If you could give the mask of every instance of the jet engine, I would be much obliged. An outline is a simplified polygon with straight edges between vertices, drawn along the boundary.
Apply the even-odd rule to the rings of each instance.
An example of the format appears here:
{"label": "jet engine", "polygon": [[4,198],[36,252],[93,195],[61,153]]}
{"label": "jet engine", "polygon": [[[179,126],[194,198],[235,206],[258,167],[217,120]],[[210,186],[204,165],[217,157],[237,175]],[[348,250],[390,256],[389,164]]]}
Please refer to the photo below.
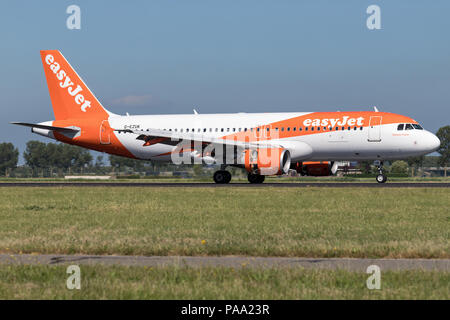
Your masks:
{"label": "jet engine", "polygon": [[249,173],[261,175],[279,175],[287,173],[289,171],[291,164],[291,158],[290,153],[288,150],[281,148],[261,148],[257,149],[249,149],[245,150],[242,154],[243,159],[241,159],[244,164],[245,168]]}

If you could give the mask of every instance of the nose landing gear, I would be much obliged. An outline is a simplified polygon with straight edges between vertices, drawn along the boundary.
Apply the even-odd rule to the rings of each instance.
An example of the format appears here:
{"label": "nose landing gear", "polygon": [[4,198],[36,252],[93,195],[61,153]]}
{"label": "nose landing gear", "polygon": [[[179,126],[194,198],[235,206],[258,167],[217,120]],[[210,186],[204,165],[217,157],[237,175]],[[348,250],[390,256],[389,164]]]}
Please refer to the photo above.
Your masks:
{"label": "nose landing gear", "polygon": [[384,174],[383,169],[383,162],[380,162],[378,166],[378,175],[376,177],[376,181],[379,183],[385,183],[387,180],[387,176]]}

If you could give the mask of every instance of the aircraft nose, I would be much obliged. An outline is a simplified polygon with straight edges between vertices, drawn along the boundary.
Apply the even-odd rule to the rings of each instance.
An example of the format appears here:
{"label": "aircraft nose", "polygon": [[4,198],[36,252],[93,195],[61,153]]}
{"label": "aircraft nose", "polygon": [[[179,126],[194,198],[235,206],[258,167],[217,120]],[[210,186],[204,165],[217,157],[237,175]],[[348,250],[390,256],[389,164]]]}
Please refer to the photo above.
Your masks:
{"label": "aircraft nose", "polygon": [[425,144],[430,151],[431,152],[435,151],[439,148],[441,143],[438,137],[432,133],[431,132],[427,132]]}

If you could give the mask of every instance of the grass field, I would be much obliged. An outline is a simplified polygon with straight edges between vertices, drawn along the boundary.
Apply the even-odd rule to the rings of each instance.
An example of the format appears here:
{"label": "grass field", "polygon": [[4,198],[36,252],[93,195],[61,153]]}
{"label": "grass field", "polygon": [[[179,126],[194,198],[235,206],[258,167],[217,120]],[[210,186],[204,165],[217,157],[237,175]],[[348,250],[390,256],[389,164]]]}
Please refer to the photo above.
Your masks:
{"label": "grass field", "polygon": [[263,269],[199,268],[201,269],[168,267],[162,268],[129,267],[81,266],[81,290],[67,290],[66,285],[67,275],[65,266],[0,266],[0,299],[449,299],[450,273],[417,271],[383,272],[381,276],[381,290],[369,290],[366,286],[367,274],[343,271],[308,270],[300,269]]}
{"label": "grass field", "polygon": [[328,257],[450,258],[450,192],[448,188],[416,188],[412,189],[396,188],[325,188],[161,188],[91,187],[37,188],[2,188],[0,194],[0,251],[4,253],[65,253],[145,255],[234,255]]}

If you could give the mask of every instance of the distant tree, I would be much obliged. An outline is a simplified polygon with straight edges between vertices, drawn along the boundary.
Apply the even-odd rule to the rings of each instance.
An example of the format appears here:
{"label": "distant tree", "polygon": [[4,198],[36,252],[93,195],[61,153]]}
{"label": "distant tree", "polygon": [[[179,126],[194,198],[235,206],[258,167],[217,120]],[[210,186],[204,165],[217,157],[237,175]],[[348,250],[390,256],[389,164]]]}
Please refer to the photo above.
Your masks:
{"label": "distant tree", "polygon": [[[449,166],[450,162],[450,126],[448,125],[443,127],[442,127],[437,131],[436,136],[440,139],[441,143],[440,148],[436,151],[440,154],[439,163],[440,166],[445,168]],[[447,171],[448,170],[444,169],[444,175],[447,176]]]}
{"label": "distant tree", "polygon": [[419,168],[421,168],[423,165],[423,161],[424,163],[425,156],[419,156],[415,157],[410,157],[406,159],[407,162],[411,170],[411,175],[414,176],[415,176]]}
{"label": "distant tree", "polygon": [[24,157],[26,165],[34,169],[51,169],[55,168],[64,169],[74,168],[79,169],[89,165],[93,158],[89,151],[80,147],[66,144],[46,143],[33,140],[27,142]]}
{"label": "distant tree", "polygon": [[17,166],[18,158],[19,153],[17,147],[16,149],[12,143],[0,143],[0,174],[3,175],[7,175],[9,170],[13,169]]}
{"label": "distant tree", "polygon": [[72,148],[74,157],[73,158],[73,164],[75,168],[83,168],[89,165],[93,159],[93,158],[89,150],[81,148],[82,147],[68,145],[64,145],[64,146]]}
{"label": "distant tree", "polygon": [[100,167],[104,166],[103,157],[104,159],[104,157],[100,155],[98,156],[97,156],[95,164],[96,167]]}
{"label": "distant tree", "polygon": [[438,167],[439,165],[439,158],[441,157],[436,156],[432,156],[426,155],[424,158],[423,167]]}
{"label": "distant tree", "polygon": [[26,143],[26,149],[23,155],[25,160],[26,165],[32,168],[44,168],[48,167],[48,158],[46,155],[46,144],[35,140],[31,140]]}
{"label": "distant tree", "polygon": [[147,161],[143,160],[135,159],[124,157],[112,155],[110,155],[109,158],[110,163],[113,168],[118,169],[116,170],[120,172],[123,171],[132,170],[135,172],[139,172],[144,171],[152,167],[152,165],[151,161]]}
{"label": "distant tree", "polygon": [[398,160],[393,162],[390,168],[391,172],[394,173],[403,174],[407,174],[408,170],[408,163],[402,160]]}

